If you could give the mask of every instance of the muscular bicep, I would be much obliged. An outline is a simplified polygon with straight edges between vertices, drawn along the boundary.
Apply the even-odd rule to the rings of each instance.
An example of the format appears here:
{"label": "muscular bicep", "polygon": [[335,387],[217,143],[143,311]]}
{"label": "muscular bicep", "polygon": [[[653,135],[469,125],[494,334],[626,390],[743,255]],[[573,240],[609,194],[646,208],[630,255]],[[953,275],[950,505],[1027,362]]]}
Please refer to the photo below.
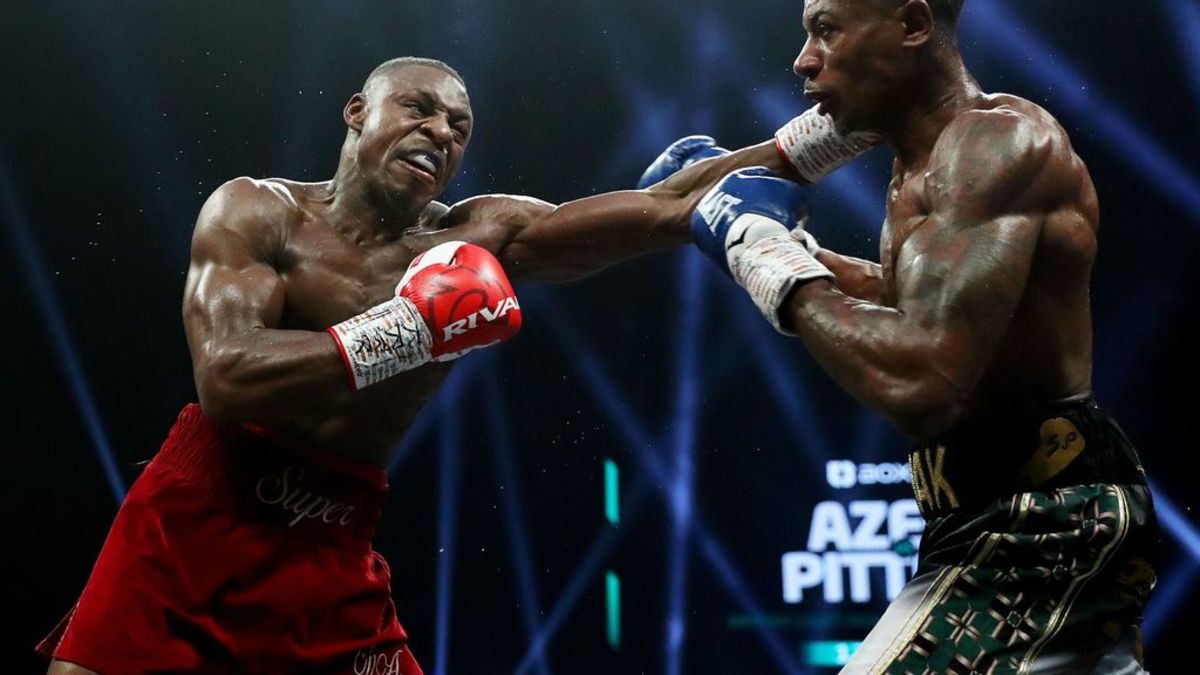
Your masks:
{"label": "muscular bicep", "polygon": [[469,198],[456,203],[439,215],[428,230],[406,237],[406,242],[418,253],[448,241],[465,241],[482,247],[496,255],[511,276],[516,268],[534,256],[527,236],[524,240],[521,235],[555,209],[554,205],[539,199],[515,195],[491,194]]}
{"label": "muscular bicep", "polygon": [[905,242],[896,261],[897,308],[906,314],[915,327],[931,335],[930,365],[962,391],[970,391],[980,379],[1011,324],[1025,293],[1042,227],[1064,169],[1057,155],[1054,135],[1038,123],[1023,116],[990,112],[957,123],[962,128],[950,130],[952,143],[942,144],[933,159],[935,170],[927,177],[930,215]]}
{"label": "muscular bicep", "polygon": [[1010,214],[970,225],[944,225],[936,215],[927,226],[938,231],[928,236],[920,251],[902,255],[897,272],[897,308],[907,316],[910,324],[926,335],[926,364],[962,393],[972,391],[987,368],[1001,340],[1007,332],[1024,294],[1040,229],[1040,218],[1031,214]]}
{"label": "muscular bicep", "polygon": [[277,249],[279,223],[263,217],[249,200],[253,200],[246,186],[226,186],[214,194],[201,211],[193,237],[191,258],[183,303],[183,316],[189,344],[197,365],[223,342],[259,328],[274,328],[279,325],[284,308],[285,294],[283,282],[274,266]]}

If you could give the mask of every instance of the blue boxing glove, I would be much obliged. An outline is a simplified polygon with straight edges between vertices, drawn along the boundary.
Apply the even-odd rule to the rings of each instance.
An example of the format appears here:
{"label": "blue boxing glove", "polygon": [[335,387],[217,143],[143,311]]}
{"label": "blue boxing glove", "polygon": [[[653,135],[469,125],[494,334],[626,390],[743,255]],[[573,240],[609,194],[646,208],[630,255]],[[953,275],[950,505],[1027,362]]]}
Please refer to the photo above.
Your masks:
{"label": "blue boxing glove", "polygon": [[784,332],[779,319],[779,309],[791,290],[799,283],[820,278],[833,278],[833,274],[815,258],[816,241],[802,229],[807,213],[807,190],[796,183],[776,177],[763,167],[753,167],[735,172],[725,177],[702,198],[691,218],[691,231],[694,244],[749,293],[756,305],[776,330]]}
{"label": "blue boxing glove", "polygon": [[729,154],[729,150],[717,146],[713,137],[694,135],[679,139],[666,148],[649,166],[637,183],[637,189],[643,189],[662,181],[675,173],[696,162],[713,157]]}

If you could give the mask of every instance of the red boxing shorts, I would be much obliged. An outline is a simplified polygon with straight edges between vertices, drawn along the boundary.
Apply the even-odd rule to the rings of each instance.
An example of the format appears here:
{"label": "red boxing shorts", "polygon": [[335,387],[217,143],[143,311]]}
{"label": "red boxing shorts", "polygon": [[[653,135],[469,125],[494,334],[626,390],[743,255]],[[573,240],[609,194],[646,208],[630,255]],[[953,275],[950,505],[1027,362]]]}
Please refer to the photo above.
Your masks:
{"label": "red boxing shorts", "polygon": [[86,586],[74,609],[37,648],[46,655],[107,674],[158,672],[249,673],[320,673],[422,675],[394,611],[388,565],[370,546],[387,486],[382,468],[298,446],[257,427],[218,428],[193,404],[185,406],[162,448],[133,485],[116,518]]}

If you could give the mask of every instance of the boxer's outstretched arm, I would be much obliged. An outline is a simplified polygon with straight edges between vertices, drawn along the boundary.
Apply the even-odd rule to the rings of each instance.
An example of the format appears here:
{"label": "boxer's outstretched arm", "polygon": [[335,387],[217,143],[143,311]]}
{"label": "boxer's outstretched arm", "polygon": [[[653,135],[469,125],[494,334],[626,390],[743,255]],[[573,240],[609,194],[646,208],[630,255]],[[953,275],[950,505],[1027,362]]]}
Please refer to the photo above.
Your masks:
{"label": "boxer's outstretched arm", "polygon": [[412,243],[418,250],[452,239],[464,239],[495,252],[513,281],[567,281],[588,275],[618,261],[649,252],[688,243],[690,214],[703,195],[723,176],[739,167],[761,165],[781,171],[784,163],[773,142],[767,142],[694,164],[651,188],[602,194],[557,205],[530,198],[505,195],[484,195],[459,202],[442,218],[442,231],[419,235]]}
{"label": "boxer's outstretched arm", "polygon": [[346,372],[333,340],[324,332],[278,329],[285,303],[285,287],[273,263],[282,248],[283,228],[293,215],[281,196],[263,182],[242,178],[226,183],[211,196],[200,212],[193,237],[191,259],[183,303],[183,316],[200,403],[207,416],[221,422],[266,421],[332,407],[351,394],[345,384]]}
{"label": "boxer's outstretched arm", "polygon": [[799,286],[781,311],[781,320],[795,331],[821,365],[855,397],[893,419],[902,430],[917,437],[942,432],[960,419],[1012,318],[1026,287],[1036,246],[1046,214],[1063,203],[1072,186],[1078,187],[1080,166],[1062,135],[1047,124],[1008,113],[981,112],[962,115],[947,131],[957,143],[946,143],[944,156],[930,158],[936,172],[927,179],[932,212],[905,243],[896,260],[895,306],[885,306],[852,298],[823,279]]}

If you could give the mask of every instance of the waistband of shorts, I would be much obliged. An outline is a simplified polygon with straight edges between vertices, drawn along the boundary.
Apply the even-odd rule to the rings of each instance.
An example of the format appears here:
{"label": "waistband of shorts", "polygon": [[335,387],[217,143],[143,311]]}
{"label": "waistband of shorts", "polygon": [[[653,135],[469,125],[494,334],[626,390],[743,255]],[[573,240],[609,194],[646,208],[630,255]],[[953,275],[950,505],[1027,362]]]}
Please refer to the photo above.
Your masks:
{"label": "waistband of shorts", "polygon": [[[197,404],[185,406],[164,444],[149,466],[180,480],[179,488],[205,492],[210,507],[228,509],[238,522],[252,523],[311,541],[346,546],[368,545],[374,536],[387,491],[386,473],[381,467],[304,446],[258,426],[221,426],[208,419]],[[158,485],[153,479],[146,485]]]}
{"label": "waistband of shorts", "polygon": [[386,472],[382,467],[314,448],[285,437],[264,426],[250,423],[239,426],[220,426],[210,420],[197,403],[189,403],[181,411],[165,442],[153,462],[193,479],[202,481],[218,472],[230,445],[237,447],[252,446],[265,446],[284,451],[306,462],[358,481],[371,490],[385,491],[388,487]]}
{"label": "waistband of shorts", "polygon": [[1047,491],[1066,486],[1099,483],[1126,484],[1146,484],[1146,477],[1135,449],[1115,420],[1092,399],[1062,403],[1029,403],[1016,408],[978,417],[938,437],[915,444],[909,455],[915,499],[926,520],[982,505],[996,498],[1029,491]]}

